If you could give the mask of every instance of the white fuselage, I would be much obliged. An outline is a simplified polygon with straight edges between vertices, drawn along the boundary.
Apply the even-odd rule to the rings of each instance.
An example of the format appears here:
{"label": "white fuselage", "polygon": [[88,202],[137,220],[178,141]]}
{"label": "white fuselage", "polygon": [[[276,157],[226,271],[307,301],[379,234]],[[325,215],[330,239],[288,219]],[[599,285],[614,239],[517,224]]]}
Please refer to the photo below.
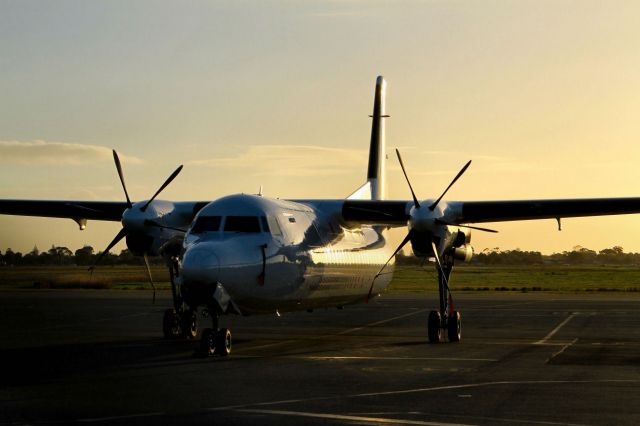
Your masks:
{"label": "white fuselage", "polygon": [[393,252],[381,230],[371,227],[346,228],[332,215],[302,203],[271,199],[249,195],[233,195],[215,201],[204,207],[198,214],[185,238],[183,255],[181,261],[181,291],[190,305],[207,304],[217,284],[220,283],[243,314],[306,309],[343,305],[365,301],[372,282],[374,295],[387,287],[392,277],[393,259],[383,273],[376,276]]}

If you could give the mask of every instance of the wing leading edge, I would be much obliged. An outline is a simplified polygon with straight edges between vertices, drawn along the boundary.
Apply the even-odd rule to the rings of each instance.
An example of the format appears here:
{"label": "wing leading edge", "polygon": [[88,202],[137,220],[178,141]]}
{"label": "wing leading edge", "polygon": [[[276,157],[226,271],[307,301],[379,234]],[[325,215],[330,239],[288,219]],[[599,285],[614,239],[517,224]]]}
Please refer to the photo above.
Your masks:
{"label": "wing leading edge", "polygon": [[127,202],[81,201],[24,200],[0,200],[0,214],[47,217],[99,220],[112,221],[121,221],[123,213],[127,207]]}
{"label": "wing leading edge", "polygon": [[[628,214],[640,213],[640,197],[623,198],[563,199],[541,200],[523,200],[448,202],[443,215],[449,222],[458,224],[529,220]],[[346,200],[342,205],[342,216],[344,221],[349,223],[372,224],[394,226],[406,224],[410,217],[411,201]]]}
{"label": "wing leading edge", "polygon": [[460,202],[460,215],[455,218],[457,223],[475,223],[559,218],[597,216],[640,213],[640,197],[630,197],[628,198],[610,198],[576,199],[495,201],[482,201]]}

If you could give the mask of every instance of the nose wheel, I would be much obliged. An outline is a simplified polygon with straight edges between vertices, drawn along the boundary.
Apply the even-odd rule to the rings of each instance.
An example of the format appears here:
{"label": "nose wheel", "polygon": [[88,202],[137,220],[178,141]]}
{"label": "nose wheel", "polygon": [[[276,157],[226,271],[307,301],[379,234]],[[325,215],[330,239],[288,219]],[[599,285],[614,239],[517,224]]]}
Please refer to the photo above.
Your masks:
{"label": "nose wheel", "polygon": [[198,352],[197,355],[204,357],[218,356],[225,357],[231,353],[232,345],[232,336],[231,331],[227,328],[218,328],[218,321],[217,317],[214,317],[213,322],[213,328],[208,328],[203,331]]}

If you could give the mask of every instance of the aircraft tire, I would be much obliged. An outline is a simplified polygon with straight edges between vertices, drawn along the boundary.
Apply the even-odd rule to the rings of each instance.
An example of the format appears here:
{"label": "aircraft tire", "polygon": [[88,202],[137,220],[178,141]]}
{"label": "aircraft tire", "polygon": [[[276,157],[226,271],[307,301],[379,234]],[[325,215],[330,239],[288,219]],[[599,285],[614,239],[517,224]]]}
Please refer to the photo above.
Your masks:
{"label": "aircraft tire", "polygon": [[226,356],[231,353],[232,343],[232,336],[230,330],[226,328],[220,328],[216,333],[216,343],[215,341],[216,349],[216,353],[220,356]]}
{"label": "aircraft tire", "polygon": [[200,342],[199,352],[200,356],[207,357],[213,356],[216,351],[216,333],[211,328],[207,328],[203,330]]}
{"label": "aircraft tire", "polygon": [[195,339],[197,335],[198,330],[197,321],[197,313],[192,310],[188,310],[184,315],[181,324],[181,333],[185,338],[190,339]]}
{"label": "aircraft tire", "polygon": [[180,334],[180,326],[177,314],[174,309],[168,309],[164,311],[163,322],[163,332],[164,338],[168,339],[172,339]]}
{"label": "aircraft tire", "polygon": [[448,338],[450,342],[459,342],[461,339],[461,314],[457,311],[452,311],[449,317],[448,326]]}
{"label": "aircraft tire", "polygon": [[441,314],[437,311],[434,310],[429,313],[428,322],[428,337],[429,343],[435,344],[441,342],[441,335],[442,331],[441,324]]}

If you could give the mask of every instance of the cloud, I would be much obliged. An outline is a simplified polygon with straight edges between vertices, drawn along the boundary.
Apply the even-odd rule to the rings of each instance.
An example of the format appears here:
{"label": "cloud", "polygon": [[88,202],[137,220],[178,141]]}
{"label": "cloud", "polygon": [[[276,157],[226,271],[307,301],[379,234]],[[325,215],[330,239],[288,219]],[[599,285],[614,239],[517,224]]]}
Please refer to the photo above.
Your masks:
{"label": "cloud", "polygon": [[292,176],[317,176],[353,173],[354,170],[365,170],[368,159],[367,150],[361,150],[305,145],[251,145],[243,152],[234,157],[218,158],[191,161],[186,164],[222,169],[245,170],[253,175]]}
{"label": "cloud", "polygon": [[479,155],[464,151],[456,151],[434,150],[427,151],[423,151],[422,154],[432,157],[455,156],[457,157],[475,160],[483,160],[488,161],[505,162],[512,161],[512,159],[508,157],[487,155]]}
{"label": "cloud", "polygon": [[[0,164],[25,164],[29,165],[38,164],[66,165],[73,164],[92,164],[96,162],[107,161],[113,162],[111,149],[102,146],[59,142],[50,142],[39,140],[27,142],[13,141],[0,141]],[[142,160],[131,156],[126,156],[119,154],[121,161],[125,163],[136,164],[142,163]]]}

